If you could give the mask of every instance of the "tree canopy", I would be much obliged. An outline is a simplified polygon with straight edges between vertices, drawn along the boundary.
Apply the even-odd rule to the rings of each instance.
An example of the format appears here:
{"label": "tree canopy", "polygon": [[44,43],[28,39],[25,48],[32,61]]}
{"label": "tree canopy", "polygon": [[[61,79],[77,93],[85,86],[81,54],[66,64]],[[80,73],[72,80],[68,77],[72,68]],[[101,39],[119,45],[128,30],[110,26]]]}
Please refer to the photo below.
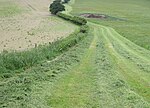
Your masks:
{"label": "tree canopy", "polygon": [[56,0],[50,5],[49,9],[50,7],[50,12],[53,14],[57,14],[58,12],[63,11],[65,10],[65,6],[63,4],[62,6],[61,0]]}
{"label": "tree canopy", "polygon": [[64,0],[63,3],[67,3],[71,0]]}

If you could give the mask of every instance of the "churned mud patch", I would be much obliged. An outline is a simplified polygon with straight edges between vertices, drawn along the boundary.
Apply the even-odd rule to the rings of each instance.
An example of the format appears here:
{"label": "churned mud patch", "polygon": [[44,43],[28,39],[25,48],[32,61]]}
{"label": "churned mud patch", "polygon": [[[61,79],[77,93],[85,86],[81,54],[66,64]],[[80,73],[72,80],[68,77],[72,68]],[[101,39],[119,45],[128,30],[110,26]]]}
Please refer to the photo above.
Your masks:
{"label": "churned mud patch", "polygon": [[97,18],[104,19],[108,17],[109,16],[103,15],[105,14],[100,14],[88,13],[83,13],[85,14],[80,14],[81,17],[92,18]]}
{"label": "churned mud patch", "polygon": [[105,19],[110,20],[114,20],[125,21],[125,19],[121,18],[119,18],[107,15],[103,14],[95,13],[85,13],[78,15],[85,18],[94,19],[98,19],[105,20],[103,19],[107,20]]}

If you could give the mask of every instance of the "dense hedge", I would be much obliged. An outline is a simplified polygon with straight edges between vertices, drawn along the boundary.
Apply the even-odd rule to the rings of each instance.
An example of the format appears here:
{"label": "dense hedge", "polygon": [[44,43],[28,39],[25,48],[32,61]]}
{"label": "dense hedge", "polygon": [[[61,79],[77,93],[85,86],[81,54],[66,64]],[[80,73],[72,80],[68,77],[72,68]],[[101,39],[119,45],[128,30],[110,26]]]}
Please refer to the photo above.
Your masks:
{"label": "dense hedge", "polygon": [[76,16],[74,16],[68,15],[60,12],[56,14],[58,15],[56,16],[58,16],[64,19],[72,22],[79,25],[86,25],[87,21],[86,19]]}

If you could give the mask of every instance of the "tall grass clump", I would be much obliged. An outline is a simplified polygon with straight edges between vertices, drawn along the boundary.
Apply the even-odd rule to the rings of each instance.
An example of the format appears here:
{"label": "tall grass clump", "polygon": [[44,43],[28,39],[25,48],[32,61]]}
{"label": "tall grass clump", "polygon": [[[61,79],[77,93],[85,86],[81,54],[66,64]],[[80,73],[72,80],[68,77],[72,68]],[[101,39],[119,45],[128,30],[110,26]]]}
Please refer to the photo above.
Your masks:
{"label": "tall grass clump", "polygon": [[[2,72],[3,73],[15,73],[15,70],[23,69],[24,70],[29,68],[33,66],[34,65],[39,64],[41,61],[46,60],[50,60],[67,50],[71,47],[75,45],[86,36],[88,31],[87,26],[84,26],[80,27],[80,30],[78,30],[73,33],[69,36],[63,39],[61,39],[55,42],[51,43],[48,45],[42,45],[32,49],[29,51],[16,52],[12,52],[10,53],[4,52],[0,54],[0,74],[3,76]],[[84,32],[85,31],[87,32]]]}

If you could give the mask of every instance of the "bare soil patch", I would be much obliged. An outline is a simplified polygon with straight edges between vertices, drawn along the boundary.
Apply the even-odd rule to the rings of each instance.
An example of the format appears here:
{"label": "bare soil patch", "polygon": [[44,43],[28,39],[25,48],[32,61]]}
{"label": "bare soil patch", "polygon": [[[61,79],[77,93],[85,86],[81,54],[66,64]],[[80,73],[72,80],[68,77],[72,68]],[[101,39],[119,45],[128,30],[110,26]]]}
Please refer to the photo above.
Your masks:
{"label": "bare soil patch", "polygon": [[104,14],[94,13],[82,13],[84,14],[80,14],[80,16],[85,18],[94,19],[107,20],[120,21],[128,21],[126,19],[120,18],[115,17]]}
{"label": "bare soil patch", "polygon": [[109,16],[107,16],[103,14],[97,14],[89,13],[85,13],[80,15],[82,17],[90,18],[94,18],[105,19]]}
{"label": "bare soil patch", "polygon": [[[53,1],[51,0],[12,0],[12,2],[8,5],[11,5],[11,3],[15,3],[16,4],[24,10],[23,12],[13,16],[7,17],[0,17],[0,52],[4,50],[9,50],[7,51],[14,50],[26,50],[32,48],[33,48],[36,46],[46,44],[50,42],[52,42],[58,39],[63,38],[67,36],[74,31],[77,27],[77,26],[71,24],[56,17],[51,15],[48,10],[49,4]],[[9,2],[9,0],[7,0],[3,2]]]}

